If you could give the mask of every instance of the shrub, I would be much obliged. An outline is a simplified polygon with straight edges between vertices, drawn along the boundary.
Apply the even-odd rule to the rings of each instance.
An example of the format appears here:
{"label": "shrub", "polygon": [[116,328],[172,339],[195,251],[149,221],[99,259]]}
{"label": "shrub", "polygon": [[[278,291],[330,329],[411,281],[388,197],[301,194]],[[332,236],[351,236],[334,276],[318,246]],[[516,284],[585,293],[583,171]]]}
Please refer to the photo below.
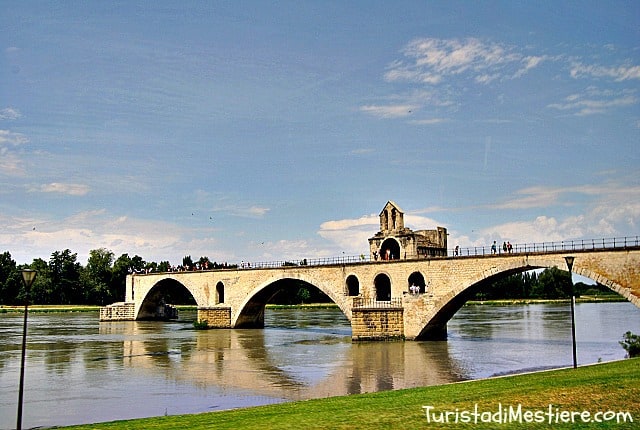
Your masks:
{"label": "shrub", "polygon": [[627,331],[623,337],[623,341],[619,342],[621,346],[625,349],[629,358],[640,356],[640,336],[631,333],[631,331]]}
{"label": "shrub", "polygon": [[196,330],[204,330],[209,329],[208,321],[206,320],[197,320],[193,322],[193,325]]}

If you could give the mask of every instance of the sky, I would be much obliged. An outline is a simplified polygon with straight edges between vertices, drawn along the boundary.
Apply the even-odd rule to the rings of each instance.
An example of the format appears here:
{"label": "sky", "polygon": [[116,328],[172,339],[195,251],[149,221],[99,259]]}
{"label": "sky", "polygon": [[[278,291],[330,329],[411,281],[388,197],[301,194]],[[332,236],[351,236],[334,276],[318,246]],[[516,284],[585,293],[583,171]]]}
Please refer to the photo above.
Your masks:
{"label": "sky", "polygon": [[256,1],[111,1],[107,2],[6,0],[0,4],[0,252],[8,251],[19,265],[69,248],[84,266],[91,250],[101,248],[151,261],[181,264],[184,255],[220,262],[266,261],[368,254],[368,239],[379,230],[378,214],[390,199],[405,211],[405,225],[413,230],[447,227],[449,246],[488,246],[493,240],[520,243],[640,236],[640,2],[634,1]]}

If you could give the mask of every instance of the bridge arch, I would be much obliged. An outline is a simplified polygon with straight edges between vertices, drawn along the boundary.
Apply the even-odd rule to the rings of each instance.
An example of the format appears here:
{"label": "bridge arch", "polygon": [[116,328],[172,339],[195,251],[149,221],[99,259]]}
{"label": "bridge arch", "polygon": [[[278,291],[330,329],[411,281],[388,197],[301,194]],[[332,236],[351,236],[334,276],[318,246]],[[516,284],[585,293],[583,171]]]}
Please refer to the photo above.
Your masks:
{"label": "bridge arch", "polygon": [[391,301],[391,292],[392,288],[391,283],[391,278],[385,273],[380,273],[374,278],[374,282],[375,296],[377,301]]}
{"label": "bridge arch", "polygon": [[[555,267],[561,270],[568,271],[563,255],[555,255],[556,258],[528,257],[524,260],[506,260],[488,270],[477,273],[466,282],[456,287],[446,296],[442,296],[435,302],[433,307],[434,311],[423,314],[421,318],[425,323],[420,333],[416,336],[414,340],[437,340],[446,339],[446,324],[464,304],[472,298],[482,287],[502,278],[515,274],[537,269],[547,269]],[[586,277],[598,282],[619,294],[638,306],[636,297],[631,294],[630,289],[626,288],[589,268],[574,265],[573,273]]]}
{"label": "bridge arch", "polygon": [[401,252],[401,247],[399,241],[393,237],[389,237],[383,241],[380,247],[380,256],[382,260],[396,260],[400,258]]}
{"label": "bridge arch", "polygon": [[165,278],[154,284],[144,296],[137,310],[136,319],[142,320],[157,319],[169,319],[174,317],[170,312],[166,305],[176,303],[182,301],[181,298],[189,297],[195,302],[197,302],[192,292],[182,283],[172,278]]}
{"label": "bridge arch", "polygon": [[346,300],[348,297],[343,294],[339,297],[333,288],[326,286],[321,282],[301,276],[289,276],[285,277],[275,277],[264,282],[249,293],[239,307],[239,311],[232,316],[232,327],[241,328],[260,328],[264,327],[264,313],[266,304],[280,291],[287,288],[287,283],[294,282],[305,284],[316,288],[329,297],[340,309],[347,319],[351,320],[351,309]]}
{"label": "bridge arch", "polygon": [[409,292],[413,292],[411,287],[417,287],[417,293],[422,294],[426,293],[426,284],[425,279],[421,272],[417,271],[410,274],[407,280],[408,284],[407,289]]}
{"label": "bridge arch", "polygon": [[360,284],[359,280],[355,274],[350,274],[346,279],[345,284],[346,282],[346,289],[347,295],[352,297],[354,296],[358,296],[360,293]]}
{"label": "bridge arch", "polygon": [[216,285],[216,287],[215,304],[225,303],[225,289],[224,284],[221,280]]}
{"label": "bridge arch", "polygon": [[[198,283],[194,284],[190,278],[177,276],[174,274],[166,274],[159,279],[146,276],[131,275],[131,295],[136,297],[134,314],[136,319],[163,319],[163,317],[158,315],[154,316],[153,313],[158,310],[158,306],[162,303],[163,297],[166,304],[176,304],[173,298],[176,294],[191,298],[198,307],[206,306],[207,300],[207,294]],[[152,283],[143,282],[147,279],[153,279]]]}

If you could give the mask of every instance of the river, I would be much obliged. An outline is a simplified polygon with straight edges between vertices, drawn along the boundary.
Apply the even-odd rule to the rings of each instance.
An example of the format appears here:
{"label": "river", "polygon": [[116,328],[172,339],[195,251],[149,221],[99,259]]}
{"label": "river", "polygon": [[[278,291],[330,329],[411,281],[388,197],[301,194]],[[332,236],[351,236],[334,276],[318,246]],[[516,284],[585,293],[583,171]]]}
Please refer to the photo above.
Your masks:
{"label": "river", "polygon": [[[23,419],[23,428],[87,423],[153,416],[203,412],[313,398],[423,386],[572,365],[569,305],[552,304],[501,306],[471,305],[463,307],[449,323],[447,341],[429,342],[387,342],[351,343],[349,321],[336,309],[308,309],[266,310],[264,330],[219,330],[195,331],[190,324],[196,313],[185,312],[177,322],[123,322],[99,323],[97,313],[35,313],[29,315]],[[580,365],[625,358],[625,351],[618,343],[626,331],[640,333],[640,310],[628,303],[576,304],[577,357]],[[22,314],[0,314],[0,429],[15,428],[22,332]]]}

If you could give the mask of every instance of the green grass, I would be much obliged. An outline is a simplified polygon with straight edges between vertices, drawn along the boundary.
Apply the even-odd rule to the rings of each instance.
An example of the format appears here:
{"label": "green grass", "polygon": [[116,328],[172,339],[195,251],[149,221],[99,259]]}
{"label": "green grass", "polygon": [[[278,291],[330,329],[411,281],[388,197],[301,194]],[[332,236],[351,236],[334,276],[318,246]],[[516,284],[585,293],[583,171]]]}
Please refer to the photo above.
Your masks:
{"label": "green grass", "polygon": [[[498,306],[517,305],[540,304],[562,304],[569,303],[570,299],[497,299],[495,300],[470,300],[465,303],[465,305],[481,305]],[[617,302],[625,302],[629,300],[621,296],[613,294],[614,295],[597,295],[599,296],[583,295],[576,298],[576,303],[594,303]]]}
{"label": "green grass", "polygon": [[[640,421],[640,358],[582,367],[576,369],[565,369],[420,388],[312,400],[225,411],[112,422],[72,427],[78,429],[295,429],[406,429],[471,428],[475,429],[512,428],[634,428]],[[553,411],[583,412],[618,411],[631,413],[634,422],[623,424],[612,422],[597,424],[566,423],[520,424],[473,423],[469,424],[442,424],[428,423],[422,406],[433,406],[437,412],[474,411],[476,404],[480,412],[495,413],[501,403],[504,408],[521,406],[523,411],[547,411],[551,404]]]}
{"label": "green grass", "polygon": [[[75,312],[98,312],[101,307],[97,305],[28,305],[28,313],[52,313]],[[0,313],[8,313],[12,312],[19,313],[24,313],[24,305],[17,306],[0,306]]]}

